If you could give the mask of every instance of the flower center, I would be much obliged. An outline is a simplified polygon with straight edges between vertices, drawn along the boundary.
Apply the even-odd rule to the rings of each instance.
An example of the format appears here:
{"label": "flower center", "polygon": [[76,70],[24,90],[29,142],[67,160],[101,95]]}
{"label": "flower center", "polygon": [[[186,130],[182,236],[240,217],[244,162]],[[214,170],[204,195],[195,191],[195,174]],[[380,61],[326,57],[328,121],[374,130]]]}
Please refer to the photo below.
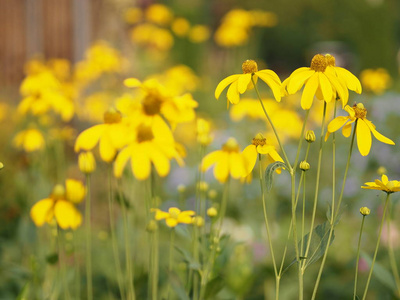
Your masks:
{"label": "flower center", "polygon": [[64,199],[65,197],[65,189],[63,185],[59,184],[57,184],[53,189],[51,194],[51,198],[55,200]]}
{"label": "flower center", "polygon": [[266,138],[264,138],[262,134],[258,133],[255,137],[255,138],[252,139],[252,144],[256,146],[260,145],[262,146],[266,144]]}
{"label": "flower center", "polygon": [[170,212],[168,213],[170,213],[170,217],[174,219],[178,219],[179,215],[179,212],[174,210]]}
{"label": "flower center", "polygon": [[239,146],[237,142],[234,138],[229,138],[226,143],[222,146],[222,150],[226,152],[239,152]]}
{"label": "flower center", "polygon": [[362,119],[366,117],[367,113],[367,109],[365,109],[364,105],[362,103],[358,103],[358,104],[353,105],[353,108],[355,112],[355,117],[358,118]]}
{"label": "flower center", "polygon": [[153,131],[152,133],[151,127],[144,125],[139,125],[137,131],[137,141],[140,143],[151,140],[154,138]]}
{"label": "flower center", "polygon": [[113,108],[109,108],[104,114],[104,123],[107,124],[120,123],[122,116],[120,112]]}
{"label": "flower center", "polygon": [[323,72],[325,71],[328,64],[327,65],[327,60],[325,56],[320,54],[318,54],[314,56],[311,62],[311,64],[310,69],[311,69],[317,72]]}
{"label": "flower center", "polygon": [[154,93],[155,92],[150,92],[144,99],[142,103],[143,105],[143,109],[146,115],[148,115],[152,116],[157,114],[160,113],[160,112],[162,101],[158,94]]}
{"label": "flower center", "polygon": [[258,67],[256,62],[253,60],[246,60],[242,65],[242,70],[244,74],[253,73],[257,72],[258,71]]}
{"label": "flower center", "polygon": [[336,67],[334,66],[336,66],[335,61],[335,57],[329,54],[326,54],[325,57],[327,61],[327,65],[330,66]]}

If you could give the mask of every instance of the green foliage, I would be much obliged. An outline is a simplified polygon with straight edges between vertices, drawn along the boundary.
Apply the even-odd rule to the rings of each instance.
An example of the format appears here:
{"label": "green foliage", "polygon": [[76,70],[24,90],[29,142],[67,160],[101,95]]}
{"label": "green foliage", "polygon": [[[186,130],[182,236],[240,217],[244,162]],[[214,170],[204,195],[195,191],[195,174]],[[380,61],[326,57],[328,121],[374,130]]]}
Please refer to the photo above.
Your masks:
{"label": "green foliage", "polygon": [[273,181],[273,175],[276,170],[280,168],[281,168],[285,170],[287,169],[287,167],[285,163],[278,161],[275,162],[270,164],[269,164],[265,172],[265,182],[267,190],[268,191],[270,191],[272,187]]}

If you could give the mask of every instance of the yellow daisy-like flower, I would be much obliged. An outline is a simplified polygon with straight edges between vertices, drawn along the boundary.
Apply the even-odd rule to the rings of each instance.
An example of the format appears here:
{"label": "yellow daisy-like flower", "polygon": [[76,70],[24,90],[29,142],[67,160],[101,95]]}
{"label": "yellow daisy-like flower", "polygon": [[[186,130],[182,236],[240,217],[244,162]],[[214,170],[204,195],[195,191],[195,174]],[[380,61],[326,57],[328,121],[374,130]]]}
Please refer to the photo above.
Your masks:
{"label": "yellow daisy-like flower", "polygon": [[19,132],[13,139],[13,143],[16,148],[25,150],[27,152],[32,152],[34,151],[43,149],[45,145],[45,141],[43,136],[41,132],[37,129],[33,128],[31,128]]}
{"label": "yellow daisy-like flower", "polygon": [[126,147],[120,151],[115,161],[114,168],[114,174],[117,178],[121,177],[124,168],[129,159],[131,160],[131,166],[133,174],[137,179],[142,180],[146,179],[149,177],[151,170],[151,165],[153,164],[158,174],[162,177],[166,176],[170,170],[170,159],[175,158],[180,165],[184,164],[176,149],[174,140],[170,135],[170,128],[164,123],[160,123],[156,130],[149,126],[142,124],[137,127],[135,140]]}
{"label": "yellow daisy-like flower", "polygon": [[357,145],[361,155],[364,156],[368,155],[370,151],[372,143],[371,131],[375,138],[382,142],[388,144],[392,145],[396,144],[393,141],[376,131],[375,126],[366,117],[367,111],[362,103],[358,103],[351,107],[346,105],[345,109],[349,114],[349,116],[340,116],[331,121],[328,125],[327,133],[325,139],[326,141],[330,133],[335,132],[343,126],[342,132],[345,137],[349,137],[351,133],[351,124],[357,121],[356,131],[357,141]]}
{"label": "yellow daisy-like flower", "polygon": [[223,90],[228,86],[229,86],[227,93],[228,105],[229,107],[229,102],[233,104],[237,104],[240,99],[240,94],[242,94],[249,89],[251,89],[254,87],[251,79],[254,75],[254,82],[259,78],[265,82],[271,89],[277,102],[280,102],[281,98],[281,82],[278,76],[274,71],[266,69],[258,71],[257,63],[253,60],[246,60],[242,65],[243,74],[237,74],[229,76],[221,81],[218,85],[215,91],[215,98],[218,100]]}
{"label": "yellow daisy-like flower", "polygon": [[371,91],[376,94],[381,94],[386,90],[387,90],[390,85],[392,81],[391,77],[387,70],[386,70],[382,68],[377,68],[379,69],[366,69],[361,72],[360,77],[363,84],[366,90]]}
{"label": "yellow daisy-like flower", "polygon": [[214,171],[214,175],[217,180],[222,183],[226,182],[229,176],[231,176],[236,179],[241,179],[239,178],[246,176],[250,172],[251,168],[250,164],[244,157],[240,152],[239,146],[237,142],[234,138],[229,138],[227,142],[222,146],[222,150],[213,151],[204,157],[202,162],[201,169],[203,172],[209,169],[213,165],[215,164]]}
{"label": "yellow daisy-like flower", "polygon": [[[249,168],[247,170],[248,173],[243,176],[246,176],[251,173],[254,167],[257,160],[258,154],[264,154],[268,155],[268,160],[269,158],[270,163],[277,161],[283,162],[283,160],[276,150],[274,146],[267,143],[267,141],[262,134],[258,133],[252,141],[252,144],[248,146],[243,150],[242,154],[245,158],[247,162]],[[281,169],[277,169],[277,173],[281,173]]]}
{"label": "yellow daisy-like flower", "polygon": [[367,186],[363,186],[360,188],[369,189],[380,190],[386,192],[386,193],[390,193],[399,192],[400,190],[400,181],[395,180],[389,181],[387,176],[383,174],[381,178],[381,180],[376,179],[374,182],[366,182],[365,185]]}
{"label": "yellow daisy-like flower", "polygon": [[305,85],[301,99],[301,107],[305,110],[310,109],[312,105],[314,96],[321,100],[328,102],[335,98],[337,93],[342,101],[344,106],[348,100],[348,91],[335,75],[332,71],[332,69],[327,69],[328,65],[328,60],[324,55],[318,54],[313,57],[310,67],[303,67],[296,70],[283,82],[283,93],[293,94],[300,90]]}
{"label": "yellow daisy-like flower", "polygon": [[193,220],[193,218],[192,218],[195,214],[195,212],[191,210],[186,211],[182,211],[179,209],[175,207],[170,207],[167,213],[159,209],[151,209],[152,212],[155,212],[155,218],[156,220],[160,220],[165,219],[166,223],[167,226],[172,228],[177,226],[177,225],[181,223],[186,224],[191,224]]}
{"label": "yellow daisy-like flower", "polygon": [[80,203],[84,198],[86,192],[82,182],[71,179],[67,179],[64,186],[59,184],[54,187],[50,196],[37,202],[31,209],[30,214],[31,217],[36,226],[40,227],[47,223],[51,223],[54,217],[59,226],[63,229],[69,229],[67,228],[76,229],[82,224],[82,215],[77,209],[74,204]]}
{"label": "yellow daisy-like flower", "polygon": [[78,137],[75,143],[75,152],[82,150],[90,151],[99,143],[100,157],[107,162],[111,162],[115,158],[116,152],[128,143],[127,138],[129,135],[129,129],[127,125],[122,122],[122,116],[120,112],[110,108],[104,115],[104,124],[96,125],[83,131]]}

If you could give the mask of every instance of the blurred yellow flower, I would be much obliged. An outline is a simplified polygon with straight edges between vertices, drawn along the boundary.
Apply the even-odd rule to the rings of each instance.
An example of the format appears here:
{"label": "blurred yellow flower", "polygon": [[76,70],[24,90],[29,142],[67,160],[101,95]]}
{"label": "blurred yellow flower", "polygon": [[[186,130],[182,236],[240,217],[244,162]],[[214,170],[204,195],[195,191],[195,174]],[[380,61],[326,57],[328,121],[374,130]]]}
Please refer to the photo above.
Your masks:
{"label": "blurred yellow flower", "polygon": [[229,47],[233,47],[238,46],[245,44],[248,40],[249,39],[249,35],[247,29],[242,27],[233,27],[229,25],[223,24],[216,30],[216,31],[214,35],[214,39],[217,44],[221,46],[229,48]]}
{"label": "blurred yellow flower", "polygon": [[131,7],[126,10],[123,15],[124,21],[129,24],[135,24],[141,21],[143,17],[143,13],[141,9],[137,7]]}
{"label": "blurred yellow flower", "polygon": [[376,179],[374,182],[366,182],[365,185],[367,186],[363,186],[360,188],[369,189],[380,190],[385,192],[389,194],[390,193],[399,192],[400,190],[400,181],[395,180],[389,181],[387,176],[383,174],[381,180]]}
{"label": "blurred yellow flower", "polygon": [[172,23],[171,25],[171,29],[177,36],[182,37],[186,36],[189,32],[190,28],[190,24],[188,20],[184,18],[180,17],[181,18],[175,18]]}
{"label": "blurred yellow flower", "polygon": [[173,14],[172,10],[168,7],[164,5],[160,4],[152,4],[146,9],[145,14],[146,19],[151,22],[158,25],[167,25],[171,22],[173,18]]}
{"label": "blurred yellow flower", "polygon": [[36,226],[41,226],[45,223],[51,224],[54,217],[58,225],[63,229],[69,229],[67,228],[76,229],[81,225],[82,219],[82,215],[77,209],[74,204],[79,203],[83,200],[86,192],[82,183],[72,179],[67,179],[64,186],[59,184],[54,187],[50,196],[37,202],[31,209],[30,214],[31,217]]}
{"label": "blurred yellow flower", "polygon": [[131,168],[134,175],[137,179],[142,180],[147,179],[150,175],[152,163],[153,164],[158,174],[162,177],[168,175],[170,168],[170,164],[169,160],[173,158],[177,160],[178,164],[182,165],[183,162],[175,147],[174,141],[170,138],[169,133],[170,131],[168,127],[165,123],[160,123],[154,131],[152,127],[142,124],[135,129],[136,133],[135,140],[126,147],[120,151],[115,161],[114,168],[114,175],[118,178],[122,176],[123,170],[129,159],[131,160]]}
{"label": "blurred yellow flower", "polygon": [[161,74],[157,74],[149,77],[145,80],[150,80],[155,79],[161,84],[168,90],[170,90],[173,94],[178,95],[196,90],[199,85],[200,81],[199,77],[196,75],[192,69],[185,65],[177,65],[170,68]]}
{"label": "blurred yellow flower", "polygon": [[154,209],[153,207],[150,211],[155,212],[155,219],[157,220],[161,220],[165,219],[166,223],[167,226],[172,228],[177,226],[177,225],[181,223],[186,224],[191,224],[193,220],[193,218],[192,218],[195,214],[195,212],[191,210],[183,211],[175,207],[168,208],[168,212],[165,212],[159,209]]}
{"label": "blurred yellow flower", "polygon": [[215,164],[214,171],[214,175],[217,180],[222,183],[226,182],[230,175],[231,176],[236,179],[246,176],[250,171],[252,166],[251,165],[240,152],[239,146],[237,142],[234,138],[229,138],[226,143],[222,146],[222,150],[213,151],[205,156],[202,161],[201,168],[203,172],[209,169],[211,166]]}
{"label": "blurred yellow flower", "polygon": [[370,151],[372,143],[371,133],[380,141],[387,144],[393,145],[395,144],[393,141],[376,131],[375,126],[366,117],[367,111],[362,103],[358,103],[351,107],[346,104],[345,110],[349,113],[349,117],[340,116],[331,121],[328,125],[327,133],[325,139],[326,141],[329,135],[329,134],[338,130],[343,126],[342,132],[345,137],[349,137],[351,133],[352,123],[357,122],[356,131],[358,149],[359,149],[361,155],[364,156],[368,155]]}
{"label": "blurred yellow flower", "polygon": [[[250,174],[254,167],[258,157],[258,154],[266,154],[270,163],[277,161],[283,162],[283,160],[277,152],[275,147],[267,142],[267,139],[263,135],[259,133],[252,139],[252,144],[248,146],[243,150],[242,154],[246,161],[248,167],[247,172],[243,177],[244,177]],[[281,169],[277,169],[277,173],[281,173]]]}
{"label": "blurred yellow flower", "polygon": [[77,138],[75,144],[75,152],[82,150],[90,151],[99,143],[100,158],[104,161],[109,162],[113,161],[118,150],[128,143],[129,129],[127,125],[122,121],[122,117],[120,112],[114,109],[109,109],[104,115],[104,124],[95,125],[83,131]]}
{"label": "blurred yellow flower", "polygon": [[251,10],[250,12],[253,26],[266,27],[273,27],[277,25],[278,21],[277,15],[274,13],[266,11],[260,10]]}
{"label": "blurred yellow flower", "polygon": [[174,43],[174,39],[170,32],[165,29],[149,23],[145,23],[138,25],[132,29],[131,34],[132,41],[142,46],[147,47],[153,50],[162,51],[162,52],[167,51],[171,49]]}
{"label": "blurred yellow flower", "polygon": [[276,100],[280,103],[281,97],[281,82],[279,78],[276,73],[271,70],[266,69],[264,70],[258,71],[257,63],[253,60],[246,60],[242,65],[243,74],[238,74],[229,76],[221,81],[218,85],[215,91],[215,96],[217,100],[225,88],[230,85],[227,92],[228,106],[230,101],[233,104],[237,104],[240,99],[240,94],[242,94],[247,90],[253,88],[252,77],[254,76],[254,81],[256,81],[258,77],[266,83],[271,89],[273,93]]}
{"label": "blurred yellow flower", "polygon": [[310,67],[303,67],[296,70],[283,82],[282,86],[284,95],[286,93],[293,94],[302,88],[303,84],[305,86],[303,92],[301,99],[301,107],[305,110],[310,109],[312,105],[314,96],[315,96],[320,100],[324,100],[327,102],[331,102],[336,96],[336,92],[337,92],[344,106],[348,100],[348,91],[344,86],[332,72],[329,68],[327,71],[328,62],[325,56],[320,54],[318,54],[313,57]]}
{"label": "blurred yellow flower", "polygon": [[34,128],[30,128],[19,132],[17,134],[14,138],[13,141],[14,146],[19,149],[23,150],[27,152],[32,152],[34,151],[43,149],[45,145],[45,140],[42,134],[39,130]]}
{"label": "blurred yellow flower", "polygon": [[211,32],[210,34],[210,29],[208,26],[204,25],[195,25],[190,29],[189,36],[189,40],[194,43],[201,43],[206,41],[209,39]]}
{"label": "blurred yellow flower", "polygon": [[377,68],[379,69],[366,69],[361,72],[360,76],[362,83],[366,90],[371,91],[376,94],[381,94],[386,90],[388,89],[391,84],[392,80],[390,75],[387,70],[386,70],[382,68]]}
{"label": "blurred yellow flower", "polygon": [[211,123],[202,118],[197,118],[197,140],[200,145],[207,146],[212,142],[213,138],[211,134],[210,135],[211,129]]}
{"label": "blurred yellow flower", "polygon": [[96,162],[92,152],[88,151],[89,152],[83,152],[79,154],[78,159],[79,170],[85,174],[88,174],[93,173],[96,167]]}

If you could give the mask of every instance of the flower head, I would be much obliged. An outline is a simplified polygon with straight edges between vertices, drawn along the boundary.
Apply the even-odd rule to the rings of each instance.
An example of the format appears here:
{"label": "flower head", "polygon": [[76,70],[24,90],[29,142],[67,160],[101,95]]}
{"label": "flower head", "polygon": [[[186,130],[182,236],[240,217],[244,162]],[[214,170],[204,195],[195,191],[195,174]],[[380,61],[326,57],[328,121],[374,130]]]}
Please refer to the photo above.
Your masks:
{"label": "flower head", "polygon": [[376,131],[375,126],[366,118],[367,114],[367,110],[361,102],[357,104],[353,105],[353,107],[346,105],[345,110],[350,114],[346,117],[342,116],[337,117],[329,123],[325,140],[327,140],[329,134],[338,130],[343,126],[342,132],[345,137],[349,137],[351,133],[351,124],[357,121],[356,132],[358,149],[359,149],[361,155],[365,156],[369,154],[372,144],[371,133],[380,141],[387,144],[393,145],[395,144],[393,141]]}
{"label": "flower head", "polygon": [[155,218],[156,220],[160,220],[165,219],[166,223],[167,226],[172,228],[176,226],[181,223],[187,224],[191,224],[193,222],[193,218],[192,218],[195,214],[195,212],[191,210],[186,211],[182,211],[179,209],[175,207],[170,207],[167,213],[159,209],[151,209],[152,212],[155,212]]}
{"label": "flower head", "polygon": [[31,208],[30,215],[36,226],[41,226],[45,223],[52,223],[54,218],[59,226],[63,229],[69,229],[67,228],[75,229],[80,226],[82,219],[82,215],[77,209],[74,204],[79,203],[83,200],[86,192],[82,182],[71,179],[67,179],[64,186],[59,184],[54,187],[52,192],[49,197],[39,201]]}
{"label": "flower head", "polygon": [[28,129],[21,131],[14,137],[13,142],[13,143],[16,148],[25,150],[27,152],[32,152],[34,151],[43,149],[45,145],[45,140],[41,132],[37,129],[33,127]]}
{"label": "flower head", "polygon": [[370,209],[367,207],[361,207],[360,209],[360,213],[364,216],[366,216],[370,214]]}
{"label": "flower head", "polygon": [[83,152],[79,154],[78,159],[78,163],[80,171],[86,174],[89,174],[93,172],[96,168],[96,162],[92,152],[88,151],[90,152]]}
{"label": "flower head", "polygon": [[379,95],[383,93],[390,85],[392,81],[391,77],[387,70],[386,70],[382,68],[377,68],[379,69],[366,69],[361,72],[360,77],[363,84],[366,90],[371,91],[375,94]]}
{"label": "flower head", "polygon": [[243,94],[246,90],[254,88],[252,81],[252,76],[255,81],[259,78],[265,82],[271,89],[277,102],[280,102],[281,98],[280,87],[281,89],[281,82],[279,78],[276,73],[271,70],[266,69],[258,71],[257,63],[253,60],[246,60],[242,65],[243,74],[237,74],[229,76],[221,81],[218,85],[215,91],[215,96],[218,100],[222,92],[228,85],[229,87],[227,92],[228,106],[229,102],[233,104],[237,104],[240,99],[240,94]]}
{"label": "flower head", "polygon": [[312,58],[310,67],[303,67],[296,70],[283,82],[284,93],[294,94],[304,86],[303,93],[301,99],[301,107],[305,110],[310,109],[312,105],[314,96],[316,96],[319,100],[323,100],[329,102],[336,98],[337,93],[344,106],[348,100],[348,91],[335,74],[328,67],[328,60],[324,55],[318,54]]}
{"label": "flower head", "polygon": [[360,188],[369,189],[380,190],[385,192],[389,194],[390,193],[399,192],[400,190],[400,181],[395,180],[389,181],[387,176],[383,174],[381,180],[376,179],[374,182],[366,182],[365,185],[367,186],[363,186]]}

